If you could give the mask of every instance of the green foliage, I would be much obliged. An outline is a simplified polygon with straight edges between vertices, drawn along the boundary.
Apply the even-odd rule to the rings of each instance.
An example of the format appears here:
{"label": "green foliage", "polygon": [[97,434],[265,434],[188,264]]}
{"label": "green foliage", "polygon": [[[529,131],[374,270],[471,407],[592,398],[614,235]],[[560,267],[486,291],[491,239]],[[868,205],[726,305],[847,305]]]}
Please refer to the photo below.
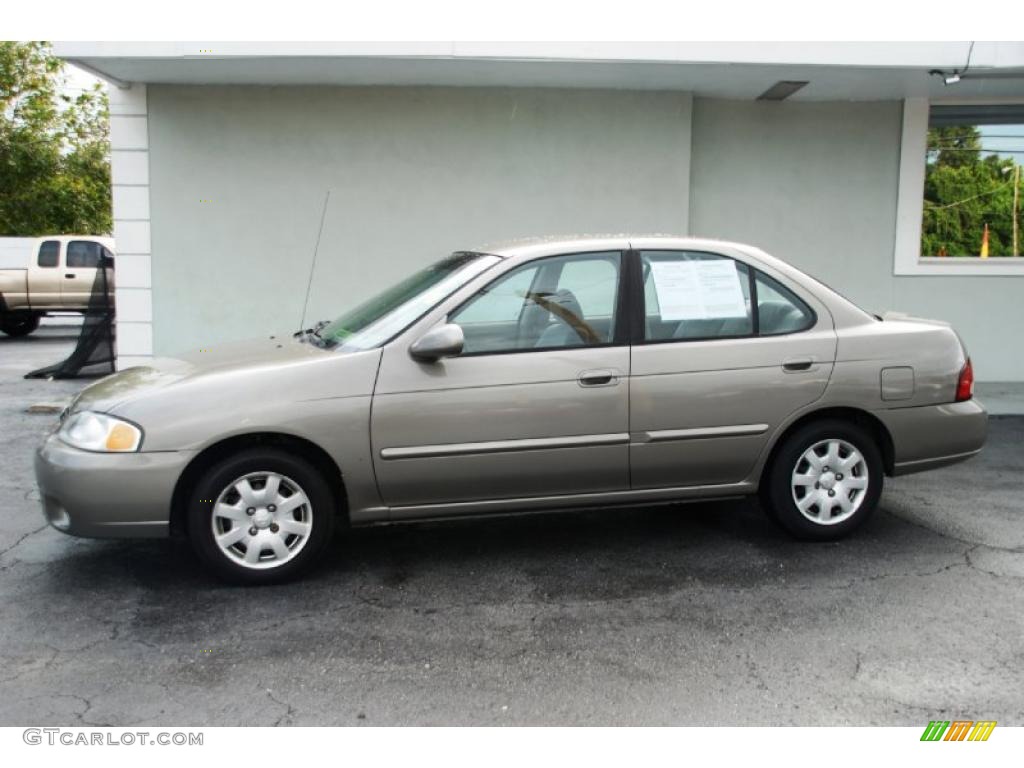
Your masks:
{"label": "green foliage", "polygon": [[989,256],[1012,256],[1014,161],[991,154],[983,156],[981,134],[975,126],[950,126],[930,129],[928,133],[928,161],[926,170],[921,251],[923,255],[978,256],[980,251],[985,223],[989,228]]}
{"label": "green foliage", "polygon": [[112,228],[107,95],[101,85],[74,96],[61,92],[65,77],[62,62],[53,56],[47,43],[0,41],[0,236],[28,236],[48,234],[109,234]]}

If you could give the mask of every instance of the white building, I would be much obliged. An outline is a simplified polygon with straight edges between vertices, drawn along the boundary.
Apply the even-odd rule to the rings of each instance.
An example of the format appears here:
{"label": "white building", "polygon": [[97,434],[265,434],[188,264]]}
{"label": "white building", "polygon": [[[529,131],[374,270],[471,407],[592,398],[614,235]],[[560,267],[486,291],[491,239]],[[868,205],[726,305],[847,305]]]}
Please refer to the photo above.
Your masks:
{"label": "white building", "polygon": [[[919,251],[928,115],[938,105],[969,105],[964,119],[1024,123],[1024,43],[741,44],[201,43],[61,43],[56,52],[110,81],[115,233],[118,249],[118,349],[121,365],[218,341],[297,329],[325,195],[331,191],[307,319],[323,319],[449,251],[522,236],[627,231],[691,234],[750,242],[813,274],[871,311],[897,310],[952,321],[967,342],[981,381],[1024,381],[1024,259],[937,258]],[[952,85],[931,70],[962,77]]]}

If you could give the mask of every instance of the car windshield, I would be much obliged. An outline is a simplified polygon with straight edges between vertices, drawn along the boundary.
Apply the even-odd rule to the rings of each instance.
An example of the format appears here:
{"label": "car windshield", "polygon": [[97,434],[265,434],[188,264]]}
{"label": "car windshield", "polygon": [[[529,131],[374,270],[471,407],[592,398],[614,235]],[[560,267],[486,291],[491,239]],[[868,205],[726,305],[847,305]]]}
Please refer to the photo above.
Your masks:
{"label": "car windshield", "polygon": [[457,252],[406,278],[396,285],[344,313],[335,320],[319,330],[318,335],[330,346],[339,346],[342,351],[356,351],[370,349],[385,343],[476,276],[500,261],[500,257],[474,252]]}

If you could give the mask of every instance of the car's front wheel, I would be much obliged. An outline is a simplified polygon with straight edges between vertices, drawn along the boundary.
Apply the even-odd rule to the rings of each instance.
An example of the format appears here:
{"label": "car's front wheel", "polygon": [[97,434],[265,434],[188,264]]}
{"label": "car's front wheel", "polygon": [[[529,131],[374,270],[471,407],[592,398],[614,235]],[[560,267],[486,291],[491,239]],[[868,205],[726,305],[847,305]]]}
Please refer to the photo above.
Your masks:
{"label": "car's front wheel", "polygon": [[799,538],[813,540],[835,540],[847,535],[864,523],[876,508],[882,492],[884,469],[880,450],[871,435],[856,423],[830,419],[807,423],[789,436],[776,453],[767,474],[763,497],[773,517],[791,533]]}
{"label": "car's front wheel", "polygon": [[227,582],[250,585],[276,583],[294,578],[312,566],[331,539],[336,508],[331,489],[320,472],[304,459],[274,448],[252,448],[228,457],[211,466],[194,488],[188,510],[188,532],[194,549],[204,563]]}

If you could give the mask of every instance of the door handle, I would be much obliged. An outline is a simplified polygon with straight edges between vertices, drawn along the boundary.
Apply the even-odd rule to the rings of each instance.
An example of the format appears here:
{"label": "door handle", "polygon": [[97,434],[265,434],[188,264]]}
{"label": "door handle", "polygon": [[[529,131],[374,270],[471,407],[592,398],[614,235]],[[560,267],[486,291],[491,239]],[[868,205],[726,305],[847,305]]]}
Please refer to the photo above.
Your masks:
{"label": "door handle", "polygon": [[612,386],[617,384],[619,379],[616,371],[605,369],[582,371],[578,376],[578,382],[580,386],[587,387]]}
{"label": "door handle", "polygon": [[70,273],[66,273],[64,278],[73,279],[77,276],[74,274]]}
{"label": "door handle", "polygon": [[783,370],[789,372],[800,372],[810,370],[813,364],[813,359],[808,357],[809,358],[791,358],[783,361]]}

